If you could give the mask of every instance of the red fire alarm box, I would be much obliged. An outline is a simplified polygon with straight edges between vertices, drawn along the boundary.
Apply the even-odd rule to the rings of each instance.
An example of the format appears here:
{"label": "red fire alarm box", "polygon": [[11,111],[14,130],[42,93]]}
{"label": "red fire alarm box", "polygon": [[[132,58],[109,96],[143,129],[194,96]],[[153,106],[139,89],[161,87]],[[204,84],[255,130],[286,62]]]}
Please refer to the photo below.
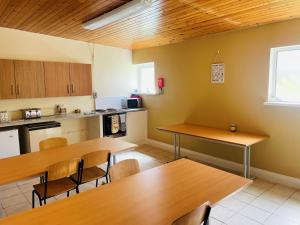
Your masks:
{"label": "red fire alarm box", "polygon": [[163,89],[165,85],[164,78],[158,78],[157,85],[158,83],[158,87],[160,91],[160,95],[161,94],[163,93]]}

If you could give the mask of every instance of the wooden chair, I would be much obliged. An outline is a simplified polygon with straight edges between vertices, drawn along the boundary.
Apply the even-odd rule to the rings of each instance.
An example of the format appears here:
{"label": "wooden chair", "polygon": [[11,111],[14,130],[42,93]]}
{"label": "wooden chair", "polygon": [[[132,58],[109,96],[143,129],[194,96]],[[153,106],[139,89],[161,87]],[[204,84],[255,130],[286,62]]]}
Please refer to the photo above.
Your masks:
{"label": "wooden chair", "polygon": [[109,173],[110,179],[112,182],[128,176],[133,175],[140,172],[140,168],[139,165],[138,160],[134,159],[126,159],[128,160],[124,160],[117,163],[110,168]]}
{"label": "wooden chair", "polygon": [[173,225],[201,225],[203,222],[203,225],[208,225],[210,211],[211,209],[210,204],[211,203],[207,202],[195,209],[189,213],[175,220],[172,224]]}
{"label": "wooden chair", "polygon": [[[96,180],[96,187],[98,187],[98,180],[101,178],[105,177],[108,184],[108,173],[110,165],[110,158],[111,154],[109,150],[105,151],[101,150],[101,151],[92,152],[82,156],[82,169],[81,174],[79,177],[77,173],[71,176],[71,179],[80,184],[86,183],[91,181]],[[106,170],[104,170],[96,166],[107,163]],[[80,180],[76,180],[79,178],[80,176]]]}
{"label": "wooden chair", "polygon": [[43,140],[39,142],[39,147],[40,151],[51,149],[62,147],[64,147],[68,145],[68,140],[66,138],[62,137],[53,137],[55,138],[50,138]]}
{"label": "wooden chair", "polygon": [[[56,196],[63,193],[67,192],[67,197],[69,197],[69,191],[76,189],[76,193],[79,193],[78,184],[69,178],[72,174],[76,173],[80,175],[81,161],[80,159],[71,159],[73,160],[68,160],[56,163],[48,167],[44,175],[44,182],[39,184],[33,185],[34,190],[32,192],[32,208],[36,207],[35,206],[35,201],[34,194],[36,194],[39,199],[40,205],[41,206],[43,201],[46,205],[46,199]],[[81,180],[79,176],[77,180]]]}

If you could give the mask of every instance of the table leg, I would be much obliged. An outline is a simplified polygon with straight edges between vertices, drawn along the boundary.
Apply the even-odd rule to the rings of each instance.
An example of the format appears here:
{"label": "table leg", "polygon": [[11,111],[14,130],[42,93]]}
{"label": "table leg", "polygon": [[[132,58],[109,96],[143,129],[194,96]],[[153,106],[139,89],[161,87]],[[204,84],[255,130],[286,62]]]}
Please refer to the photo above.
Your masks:
{"label": "table leg", "polygon": [[180,144],[181,140],[180,142],[180,136],[179,133],[177,137],[178,141],[177,146],[177,151],[178,159],[182,158],[181,157],[181,151],[180,147],[181,143]]}
{"label": "table leg", "polygon": [[177,158],[177,135],[175,132],[173,137],[174,147],[174,160],[178,159]]}
{"label": "table leg", "polygon": [[244,149],[244,177],[246,178],[250,178],[250,156],[251,158],[250,153],[250,146],[246,146]]}

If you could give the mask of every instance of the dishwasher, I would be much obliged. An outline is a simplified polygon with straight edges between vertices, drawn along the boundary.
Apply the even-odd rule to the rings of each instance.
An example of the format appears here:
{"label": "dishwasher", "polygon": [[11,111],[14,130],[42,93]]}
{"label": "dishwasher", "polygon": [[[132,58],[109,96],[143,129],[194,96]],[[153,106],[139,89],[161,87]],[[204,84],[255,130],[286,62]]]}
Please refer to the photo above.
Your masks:
{"label": "dishwasher", "polygon": [[53,121],[49,121],[51,122],[47,122],[28,124],[23,126],[22,129],[21,139],[22,153],[27,153],[39,151],[39,142],[45,139],[55,137],[60,137],[62,134],[61,128],[61,124],[59,122]]}

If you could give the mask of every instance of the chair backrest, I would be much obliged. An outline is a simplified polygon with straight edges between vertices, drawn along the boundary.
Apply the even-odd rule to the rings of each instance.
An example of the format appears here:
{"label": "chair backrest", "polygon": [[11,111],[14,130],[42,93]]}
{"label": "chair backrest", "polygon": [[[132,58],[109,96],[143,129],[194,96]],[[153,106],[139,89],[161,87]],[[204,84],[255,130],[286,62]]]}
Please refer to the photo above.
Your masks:
{"label": "chair backrest", "polygon": [[47,181],[51,181],[56,180],[63,178],[68,177],[73,174],[77,173],[80,165],[79,165],[81,160],[80,158],[76,158],[76,159],[67,160],[59,162],[49,166],[47,170]]}
{"label": "chair backrest", "polygon": [[83,164],[83,168],[88,168],[103,164],[108,162],[109,164],[110,156],[110,151],[106,150],[102,151],[98,151],[89,153],[82,156]]}
{"label": "chair backrest", "polygon": [[137,173],[140,172],[140,168],[139,165],[138,160],[134,159],[128,159],[119,162],[112,166],[109,171],[110,179],[111,181],[115,181],[120,179]]}
{"label": "chair backrest", "polygon": [[208,221],[211,208],[209,202],[207,202],[195,209],[189,213],[175,220],[172,224],[173,225],[201,225],[203,222],[203,225],[208,225]]}
{"label": "chair backrest", "polygon": [[52,137],[54,138],[50,138],[40,141],[39,143],[39,147],[40,151],[51,149],[62,147],[64,147],[68,145],[68,140],[66,138],[62,137]]}

